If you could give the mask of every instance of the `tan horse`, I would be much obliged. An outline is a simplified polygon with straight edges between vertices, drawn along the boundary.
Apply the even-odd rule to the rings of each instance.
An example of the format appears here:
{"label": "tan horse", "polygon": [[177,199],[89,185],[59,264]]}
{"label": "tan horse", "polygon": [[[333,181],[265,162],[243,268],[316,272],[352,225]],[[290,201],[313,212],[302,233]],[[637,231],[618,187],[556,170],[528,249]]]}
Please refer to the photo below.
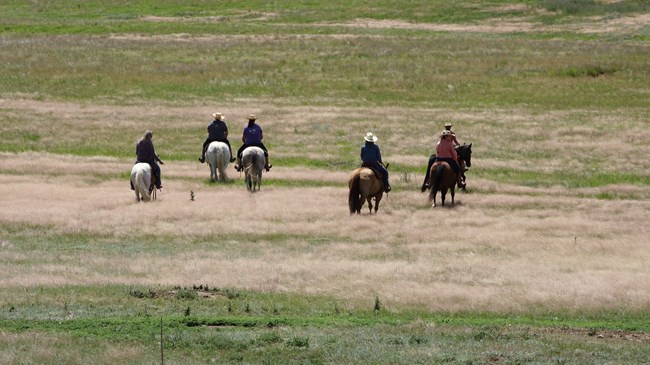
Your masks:
{"label": "tan horse", "polygon": [[455,195],[456,175],[449,164],[443,161],[436,161],[431,167],[430,171],[429,182],[430,185],[429,202],[433,202],[432,207],[436,207],[436,195],[439,190],[441,194],[442,205],[444,206],[447,192],[449,189],[451,192],[452,205],[455,204],[454,199]]}
{"label": "tan horse", "polygon": [[353,171],[349,179],[349,206],[350,214],[360,214],[361,208],[366,200],[368,203],[370,215],[373,209],[372,199],[375,198],[374,210],[376,214],[381,200],[383,196],[384,188],[381,176],[376,176],[373,170],[364,166]]}

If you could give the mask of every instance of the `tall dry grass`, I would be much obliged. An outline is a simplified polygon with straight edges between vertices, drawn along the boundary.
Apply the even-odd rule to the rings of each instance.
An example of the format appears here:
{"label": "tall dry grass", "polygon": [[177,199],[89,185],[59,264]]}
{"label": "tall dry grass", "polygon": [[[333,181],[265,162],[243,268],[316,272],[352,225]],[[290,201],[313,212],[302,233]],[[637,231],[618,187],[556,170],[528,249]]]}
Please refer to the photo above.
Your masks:
{"label": "tall dry grass", "polygon": [[[650,299],[650,252],[647,248],[649,205],[647,201],[581,199],[565,189],[534,189],[494,186],[488,181],[478,181],[476,187],[490,194],[458,194],[456,207],[431,209],[411,181],[383,200],[378,215],[349,216],[347,209],[347,188],[283,188],[263,185],[261,193],[249,194],[235,172],[232,185],[206,185],[203,180],[209,175],[205,165],[177,162],[165,165],[165,189],[154,204],[137,204],[127,182],[115,179],[97,183],[92,173],[130,169],[130,161],[29,154],[3,154],[0,160],[0,221],[3,227],[48,227],[45,234],[56,242],[43,241],[43,248],[32,253],[18,234],[3,233],[1,286],[136,284],[191,285],[204,282],[214,287],[234,287],[268,291],[328,294],[356,303],[379,295],[387,306],[417,306],[437,310],[525,311],[533,307],[560,309],[644,308]],[[266,178],[310,178],[314,173],[275,168]],[[117,243],[137,247],[125,254],[103,247]],[[83,250],[65,246],[79,243],[81,239]],[[35,233],[34,242],[44,240]],[[343,172],[336,178],[348,179]]]}

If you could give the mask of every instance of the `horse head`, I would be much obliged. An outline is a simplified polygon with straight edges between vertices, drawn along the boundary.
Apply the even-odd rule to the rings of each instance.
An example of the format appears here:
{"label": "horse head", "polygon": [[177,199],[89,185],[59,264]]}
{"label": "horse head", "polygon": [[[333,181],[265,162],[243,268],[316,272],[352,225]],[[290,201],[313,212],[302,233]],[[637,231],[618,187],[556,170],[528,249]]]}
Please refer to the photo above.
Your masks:
{"label": "horse head", "polygon": [[469,146],[468,144],[463,144],[462,146],[458,146],[456,149],[458,156],[458,160],[460,161],[464,161],[467,168],[471,167],[471,158],[472,152],[471,148],[472,144],[470,142]]}

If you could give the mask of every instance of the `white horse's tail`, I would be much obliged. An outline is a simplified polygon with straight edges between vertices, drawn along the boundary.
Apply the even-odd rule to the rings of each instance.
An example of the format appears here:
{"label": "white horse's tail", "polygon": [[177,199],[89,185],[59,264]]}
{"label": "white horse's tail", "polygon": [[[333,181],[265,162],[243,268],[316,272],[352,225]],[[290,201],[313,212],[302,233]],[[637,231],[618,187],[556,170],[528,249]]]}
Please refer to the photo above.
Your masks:
{"label": "white horse's tail", "polygon": [[206,160],[210,166],[211,174],[211,179],[214,181],[218,180],[227,181],[227,167],[230,161],[228,146],[223,142],[212,142],[209,146],[206,155]]}
{"label": "white horse's tail", "polygon": [[258,147],[249,147],[243,152],[242,163],[244,168],[246,184],[249,191],[261,190],[262,172],[264,168],[265,160],[264,153],[262,149]]}
{"label": "white horse's tail", "polygon": [[139,163],[133,166],[131,176],[131,180],[136,196],[136,202],[141,200],[146,201],[151,201],[151,196],[149,192],[149,188],[151,179],[151,169],[149,165],[145,163]]}

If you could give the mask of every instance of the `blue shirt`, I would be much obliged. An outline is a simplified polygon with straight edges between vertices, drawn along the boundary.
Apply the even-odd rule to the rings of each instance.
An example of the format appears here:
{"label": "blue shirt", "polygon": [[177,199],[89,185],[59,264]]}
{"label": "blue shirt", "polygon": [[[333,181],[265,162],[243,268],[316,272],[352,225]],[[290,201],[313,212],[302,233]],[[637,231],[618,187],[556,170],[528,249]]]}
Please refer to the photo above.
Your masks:
{"label": "blue shirt", "polygon": [[261,127],[256,124],[248,125],[244,128],[243,133],[244,144],[254,144],[261,143],[263,136]]}
{"label": "blue shirt", "polygon": [[368,163],[377,162],[381,162],[382,160],[379,146],[373,143],[365,143],[361,148],[361,153],[360,153],[362,161]]}

